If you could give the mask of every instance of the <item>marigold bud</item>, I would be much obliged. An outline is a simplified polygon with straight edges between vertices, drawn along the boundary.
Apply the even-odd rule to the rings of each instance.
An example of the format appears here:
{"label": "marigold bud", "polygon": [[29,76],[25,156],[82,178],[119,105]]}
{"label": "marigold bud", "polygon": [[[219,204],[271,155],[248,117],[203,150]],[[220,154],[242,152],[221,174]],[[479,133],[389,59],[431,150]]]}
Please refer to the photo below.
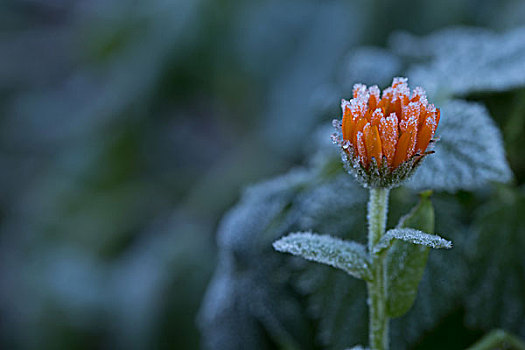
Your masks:
{"label": "marigold bud", "polygon": [[356,176],[365,186],[374,187],[394,187],[408,178],[426,155],[433,153],[430,149],[440,118],[440,110],[433,105],[429,104],[424,90],[420,87],[416,87],[411,94],[407,83],[407,79],[398,77],[393,79],[392,85],[384,90],[382,94],[377,86],[372,86],[368,88],[362,84],[354,84],[353,97],[350,101],[343,100],[341,104],[342,110],[342,121],[334,120],[334,125],[337,130],[332,139],[341,147],[343,161],[348,171]]}

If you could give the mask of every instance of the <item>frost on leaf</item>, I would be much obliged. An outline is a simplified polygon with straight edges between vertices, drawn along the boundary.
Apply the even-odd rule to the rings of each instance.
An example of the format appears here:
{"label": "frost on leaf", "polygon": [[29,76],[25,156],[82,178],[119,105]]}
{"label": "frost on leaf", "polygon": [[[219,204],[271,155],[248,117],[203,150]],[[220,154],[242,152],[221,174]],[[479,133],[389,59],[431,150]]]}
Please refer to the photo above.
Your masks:
{"label": "frost on leaf", "polygon": [[425,246],[436,249],[444,248],[451,249],[453,243],[434,234],[428,234],[419,230],[408,228],[396,228],[386,232],[386,233],[376,245],[373,250],[374,255],[375,254],[379,253],[390,246],[395,239],[404,241],[410,243]]}
{"label": "frost on leaf", "polygon": [[300,190],[309,184],[313,177],[313,172],[304,170],[297,170],[247,189],[238,204],[223,218],[218,231],[219,258],[216,270],[202,304],[199,317],[199,323],[203,336],[204,348],[217,348],[226,349],[239,348],[262,349],[263,334],[269,334],[275,342],[308,349],[308,339],[304,339],[307,325],[299,301],[293,298],[284,281],[288,279],[286,271],[281,268],[283,264],[277,253],[272,255],[271,242],[279,236],[290,230],[295,216],[291,213],[287,212],[287,208]]}
{"label": "frost on leaf", "polygon": [[460,28],[446,29],[423,38],[417,38],[409,34],[403,33],[391,36],[391,46],[394,51],[400,54],[421,58],[425,56],[430,58],[430,62],[412,67],[408,72],[411,82],[423,85],[432,96],[462,96],[473,93],[511,90],[525,85],[525,27],[520,27],[502,34],[475,28]]}
{"label": "frost on leaf", "polygon": [[368,280],[370,279],[369,260],[365,247],[361,244],[354,242],[346,241],[327,235],[321,235],[305,232],[303,233],[293,233],[274,242],[273,246],[277,251],[290,253],[294,255],[300,256],[307,260],[329,265],[340,269],[357,278]]}
{"label": "frost on leaf", "polygon": [[506,159],[500,131],[489,116],[487,109],[481,104],[457,100],[453,100],[441,106],[441,120],[436,134],[439,139],[435,146],[435,153],[427,157],[423,162],[407,185],[415,189],[432,189],[453,192],[460,189],[471,190],[478,189],[490,182],[507,182],[513,177]]}

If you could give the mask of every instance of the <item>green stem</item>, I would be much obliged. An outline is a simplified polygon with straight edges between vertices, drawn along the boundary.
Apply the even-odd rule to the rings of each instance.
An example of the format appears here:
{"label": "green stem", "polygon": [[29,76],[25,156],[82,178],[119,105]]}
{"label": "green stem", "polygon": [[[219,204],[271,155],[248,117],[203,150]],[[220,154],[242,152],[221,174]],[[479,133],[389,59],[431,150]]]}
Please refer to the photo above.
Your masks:
{"label": "green stem", "polygon": [[[388,336],[389,330],[389,321],[386,310],[387,292],[386,270],[385,267],[384,254],[371,255],[372,263],[372,280],[367,283],[368,291],[369,319],[369,336],[370,348],[374,350],[387,350],[389,347],[389,340]],[[369,252],[372,252],[374,246],[381,238],[385,232],[388,204],[389,189],[383,188],[371,188],[368,206],[368,242]]]}

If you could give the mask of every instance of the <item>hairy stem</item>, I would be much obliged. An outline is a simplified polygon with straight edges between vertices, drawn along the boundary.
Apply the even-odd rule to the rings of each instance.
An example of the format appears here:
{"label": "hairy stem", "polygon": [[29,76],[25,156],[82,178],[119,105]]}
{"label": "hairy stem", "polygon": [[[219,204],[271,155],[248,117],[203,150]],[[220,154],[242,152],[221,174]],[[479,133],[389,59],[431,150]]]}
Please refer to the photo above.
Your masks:
{"label": "hairy stem", "polygon": [[[369,319],[369,336],[370,348],[374,350],[387,350],[389,346],[388,332],[389,326],[389,321],[386,310],[387,292],[386,271],[384,258],[384,254],[371,255],[372,263],[372,280],[367,283],[368,291]],[[375,244],[381,239],[385,232],[386,221],[388,209],[388,205],[389,189],[381,188],[371,188],[368,206],[368,244],[369,252],[371,253]]]}

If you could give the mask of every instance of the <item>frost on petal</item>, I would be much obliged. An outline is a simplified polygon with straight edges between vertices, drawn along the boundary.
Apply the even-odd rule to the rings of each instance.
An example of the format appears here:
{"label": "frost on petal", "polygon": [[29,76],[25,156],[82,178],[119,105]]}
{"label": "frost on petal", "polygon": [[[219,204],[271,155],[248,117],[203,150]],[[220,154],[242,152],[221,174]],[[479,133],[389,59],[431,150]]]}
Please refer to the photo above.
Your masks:
{"label": "frost on petal", "polygon": [[350,102],[350,109],[353,115],[363,115],[366,111],[368,107],[368,99],[369,97],[368,92],[365,91],[363,94],[360,94],[356,97],[351,99]]}
{"label": "frost on petal", "polygon": [[441,120],[435,135],[440,139],[435,145],[435,154],[427,157],[407,185],[415,189],[434,189],[452,192],[460,189],[471,190],[481,187],[492,181],[499,182],[507,182],[513,177],[506,159],[500,131],[489,116],[487,109],[481,104],[457,100],[453,100],[441,107]]}
{"label": "frost on petal", "polygon": [[379,100],[380,98],[380,90],[378,86],[376,85],[374,85],[369,87],[369,92],[370,96],[373,96]]}
{"label": "frost on petal", "polygon": [[[363,166],[367,166],[369,161],[367,155],[365,143],[365,138],[363,132],[359,131],[357,134],[357,148],[359,156],[360,161]],[[365,125],[369,125],[368,123]]]}
{"label": "frost on petal", "polygon": [[342,99],[341,101],[341,105],[342,113],[346,113],[345,112],[349,107],[350,109],[350,102],[348,100]]}
{"label": "frost on petal", "polygon": [[399,77],[394,77],[392,86],[393,92],[393,101],[397,100],[398,99],[409,98],[410,96],[410,90],[408,86],[408,80],[407,78]]}
{"label": "frost on petal", "polygon": [[414,101],[419,101],[425,108],[428,104],[428,101],[425,90],[421,87],[417,86],[413,91],[411,98]]}
{"label": "frost on petal", "polygon": [[413,128],[417,128],[418,123],[419,119],[419,115],[421,110],[420,103],[411,102],[403,108],[402,115],[402,119],[399,124],[401,132],[405,132],[410,124],[410,130],[416,130]]}
{"label": "frost on petal", "polygon": [[355,83],[353,87],[353,98],[361,98],[367,95],[367,86],[363,84],[359,83]]}

